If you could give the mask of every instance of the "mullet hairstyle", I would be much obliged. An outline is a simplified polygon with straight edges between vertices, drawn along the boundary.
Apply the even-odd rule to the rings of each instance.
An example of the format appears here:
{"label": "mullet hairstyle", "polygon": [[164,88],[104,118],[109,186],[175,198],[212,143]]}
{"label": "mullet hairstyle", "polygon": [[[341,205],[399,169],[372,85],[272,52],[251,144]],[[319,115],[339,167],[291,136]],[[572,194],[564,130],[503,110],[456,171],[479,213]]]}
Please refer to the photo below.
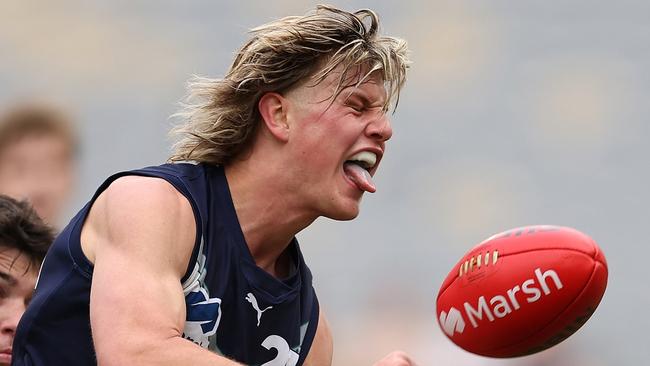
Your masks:
{"label": "mullet hairstyle", "polygon": [[183,122],[171,130],[170,134],[178,139],[173,148],[171,162],[189,160],[220,165],[226,165],[247,146],[258,126],[261,117],[257,105],[261,97],[268,92],[284,92],[306,80],[311,79],[316,86],[336,70],[342,70],[330,103],[337,97],[354,77],[356,85],[362,84],[373,72],[380,72],[388,95],[384,107],[385,113],[393,103],[396,109],[409,65],[407,43],[402,39],[378,35],[379,21],[377,16],[372,10],[364,9],[351,13],[328,6],[318,6],[315,11],[303,16],[291,16],[251,29],[252,37],[239,51],[226,76],[222,79],[195,77],[189,82],[189,93],[181,111],[172,116],[181,118]]}
{"label": "mullet hairstyle", "polygon": [[34,268],[38,269],[44,258],[49,247],[54,239],[54,231],[42,221],[27,201],[18,201],[5,195],[0,195],[0,251],[4,248],[13,248],[18,250],[20,254],[28,257],[30,266],[28,270]]}

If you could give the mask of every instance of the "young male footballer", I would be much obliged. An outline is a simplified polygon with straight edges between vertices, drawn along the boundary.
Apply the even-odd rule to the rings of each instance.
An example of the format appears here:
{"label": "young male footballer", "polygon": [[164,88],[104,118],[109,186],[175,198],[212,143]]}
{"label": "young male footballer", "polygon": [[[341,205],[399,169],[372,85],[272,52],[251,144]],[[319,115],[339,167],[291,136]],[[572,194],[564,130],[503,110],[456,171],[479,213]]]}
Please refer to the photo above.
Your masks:
{"label": "young male footballer", "polygon": [[[14,365],[331,365],[332,338],[312,285],[312,277],[294,236],[320,216],[349,221],[358,215],[362,193],[376,191],[373,178],[392,132],[387,113],[396,103],[408,69],[406,42],[378,34],[378,18],[370,9],[351,13],[323,5],[307,15],[286,18],[255,28],[223,79],[196,79],[191,85],[190,104],[181,114],[185,122],[174,130],[180,136],[169,164],[116,174],[108,179],[59,236],[44,263],[35,297],[20,324],[14,348]],[[394,351],[375,365],[413,365],[408,356]]]}

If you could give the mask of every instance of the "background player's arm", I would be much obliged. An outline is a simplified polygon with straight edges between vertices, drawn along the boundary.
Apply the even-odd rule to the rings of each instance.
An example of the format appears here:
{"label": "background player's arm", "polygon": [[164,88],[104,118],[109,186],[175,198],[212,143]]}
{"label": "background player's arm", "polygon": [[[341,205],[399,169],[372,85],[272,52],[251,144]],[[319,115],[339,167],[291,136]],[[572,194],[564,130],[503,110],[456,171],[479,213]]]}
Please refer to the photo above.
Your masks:
{"label": "background player's arm", "polygon": [[239,365],[181,338],[185,320],[185,304],[180,280],[186,269],[196,236],[196,227],[190,203],[168,183],[161,179],[138,177],[125,177],[116,180],[96,201],[82,230],[82,248],[94,265],[90,304],[90,317],[94,343],[99,365]]}

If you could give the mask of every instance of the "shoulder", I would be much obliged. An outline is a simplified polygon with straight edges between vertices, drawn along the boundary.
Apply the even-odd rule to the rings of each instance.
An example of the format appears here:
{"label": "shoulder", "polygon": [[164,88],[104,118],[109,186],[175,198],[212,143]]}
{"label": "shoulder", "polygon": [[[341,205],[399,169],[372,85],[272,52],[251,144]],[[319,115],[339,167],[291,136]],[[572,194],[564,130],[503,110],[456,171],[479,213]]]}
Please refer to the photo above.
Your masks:
{"label": "shoulder", "polygon": [[[185,200],[181,193],[163,178],[146,176],[132,175],[129,175],[118,178],[110,184],[102,194],[98,198],[98,202],[103,197],[107,202],[118,204],[140,203],[144,201],[149,201],[153,204],[164,205],[171,205],[178,204]],[[156,199],[151,201],[152,198]]]}
{"label": "shoulder", "polygon": [[191,206],[187,198],[168,182],[161,178],[137,176],[126,176],[117,179],[99,196],[94,206],[106,215],[105,219],[111,224],[120,224],[115,228],[124,227],[131,227],[135,225],[151,225],[161,228],[174,222],[181,223],[193,217]]}
{"label": "shoulder", "polygon": [[[91,209],[82,232],[82,247],[92,262],[102,248],[124,249],[130,252],[143,250],[144,251],[155,249],[156,255],[181,251],[184,255],[176,256],[189,259],[196,235],[196,225],[194,215],[189,200],[168,182],[161,178],[137,176],[124,176],[115,180],[98,196]],[[185,270],[184,263],[179,263],[180,269]]]}

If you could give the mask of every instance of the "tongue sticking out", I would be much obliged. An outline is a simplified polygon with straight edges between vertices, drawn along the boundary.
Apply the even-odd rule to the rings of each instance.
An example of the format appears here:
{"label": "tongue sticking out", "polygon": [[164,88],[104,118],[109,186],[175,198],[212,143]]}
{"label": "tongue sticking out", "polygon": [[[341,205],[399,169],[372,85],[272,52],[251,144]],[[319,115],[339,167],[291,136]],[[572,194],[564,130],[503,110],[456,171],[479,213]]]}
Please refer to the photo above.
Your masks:
{"label": "tongue sticking out", "polygon": [[377,190],[368,171],[364,169],[358,165],[353,163],[346,162],[344,165],[344,170],[346,174],[357,186],[360,190],[367,191],[373,193]]}

